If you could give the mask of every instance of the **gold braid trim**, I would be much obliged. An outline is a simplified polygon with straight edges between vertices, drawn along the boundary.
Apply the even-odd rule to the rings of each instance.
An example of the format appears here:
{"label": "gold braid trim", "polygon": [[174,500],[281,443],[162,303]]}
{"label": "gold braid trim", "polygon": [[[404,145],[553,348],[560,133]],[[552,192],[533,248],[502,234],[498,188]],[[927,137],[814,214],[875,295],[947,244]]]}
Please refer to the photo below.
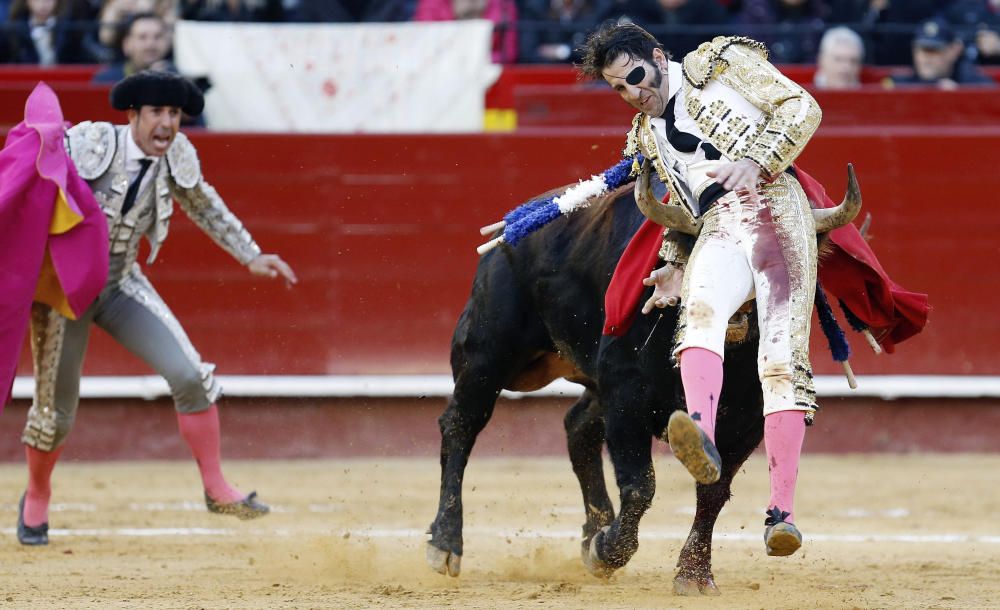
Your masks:
{"label": "gold braid trim", "polygon": [[658,254],[661,259],[678,267],[683,267],[688,261],[691,249],[691,238],[677,231],[668,229],[663,233],[662,244]]}
{"label": "gold braid trim", "polygon": [[[746,158],[756,163],[769,180],[786,170],[802,150],[820,124],[822,113],[817,103],[804,89],[787,78],[766,60],[766,52],[760,44],[749,39],[719,37],[684,58],[687,110],[714,146],[734,161]],[[700,90],[712,77],[731,89],[764,113],[763,120],[755,122],[735,111],[722,99],[717,99],[708,104],[701,99]]]}
{"label": "gold braid trim", "polygon": [[626,145],[622,153],[623,158],[632,158],[633,162],[630,173],[631,177],[637,176],[641,168],[635,156],[639,153],[640,145],[640,136],[641,124],[643,113],[638,113],[633,117],[632,126],[627,135]]}
{"label": "gold braid trim", "polygon": [[809,93],[783,75],[771,64],[761,59],[744,46],[730,46],[725,53],[729,68],[719,76],[720,82],[732,88],[765,113],[769,119],[745,152],[745,156],[758,164],[770,179],[787,169],[804,148],[806,144],[818,127],[822,118],[820,107]]}
{"label": "gold braid trim", "polygon": [[710,42],[703,43],[694,51],[685,56],[682,63],[684,77],[693,86],[699,88],[704,87],[709,80],[719,72],[724,71],[728,63],[727,59],[724,55],[725,51],[734,45],[740,45],[753,51],[766,62],[768,58],[768,50],[764,44],[747,37],[739,36],[720,36],[715,38]]}
{"label": "gold braid trim", "polygon": [[[649,116],[643,113],[637,113],[633,119],[633,124],[628,134],[626,145],[623,151],[623,157],[632,157],[634,160],[637,153],[641,153],[652,166],[660,180],[667,188],[668,195],[666,205],[680,205],[693,221],[694,217],[691,212],[682,202],[681,189],[674,177],[668,169],[660,153],[655,133]],[[631,176],[637,175],[641,169],[638,163],[633,162]]]}

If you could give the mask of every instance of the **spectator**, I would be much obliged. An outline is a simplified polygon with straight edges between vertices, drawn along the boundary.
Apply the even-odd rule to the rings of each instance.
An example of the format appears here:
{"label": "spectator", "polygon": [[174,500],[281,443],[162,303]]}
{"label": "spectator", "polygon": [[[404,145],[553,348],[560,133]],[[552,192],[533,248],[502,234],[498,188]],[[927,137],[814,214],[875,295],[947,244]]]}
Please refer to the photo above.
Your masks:
{"label": "spectator", "polygon": [[525,0],[522,5],[519,31],[520,61],[524,63],[547,63],[576,61],[580,58],[573,56],[575,49],[585,41],[585,33],[595,26],[606,8],[595,0]]}
{"label": "spectator", "polygon": [[888,85],[917,86],[935,86],[944,90],[953,90],[962,85],[996,86],[996,83],[963,57],[964,43],[955,34],[947,22],[940,19],[932,19],[920,24],[912,43],[913,71],[905,76],[892,78]]}
{"label": "spectator", "polygon": [[986,64],[995,64],[1000,63],[1000,36],[996,29],[991,29],[987,27],[981,27],[976,34],[975,46],[978,62]]}
{"label": "spectator", "polygon": [[84,52],[81,33],[67,17],[66,10],[66,0],[15,0],[11,5],[9,17],[9,60],[15,63],[34,64],[46,66],[57,64],[88,63],[93,59]]}
{"label": "spectator", "polygon": [[949,5],[938,13],[939,17],[949,22],[953,27],[964,30],[970,30],[982,25],[996,26],[1000,20],[1000,0],[953,0]]}
{"label": "spectator", "polygon": [[[664,42],[666,48],[675,58],[680,58],[697,48],[702,43],[718,35],[727,34],[723,26],[729,23],[730,17],[725,7],[716,0],[630,0],[616,9],[633,21],[642,26]],[[715,26],[690,28],[686,26]]]}
{"label": "spectator", "polygon": [[243,22],[247,21],[258,22],[275,22],[284,20],[284,9],[282,0],[182,0],[181,16],[185,19],[215,21]]}
{"label": "spectator", "polygon": [[119,47],[123,59],[106,67],[94,75],[93,82],[115,83],[126,77],[147,69],[176,72],[175,68],[166,60],[170,50],[166,24],[162,18],[152,13],[142,13],[131,16],[126,22]]}
{"label": "spectator", "polygon": [[824,28],[824,21],[830,9],[822,0],[745,0],[737,22],[749,27],[747,35],[766,44],[770,52],[770,61],[775,64],[790,63],[811,63],[815,60],[819,37]]}
{"label": "spectator", "polygon": [[1000,62],[1000,36],[998,32],[1000,28],[1000,0],[956,0],[952,5],[940,13],[941,17],[955,27],[960,29],[963,36],[970,45],[965,49],[970,58],[977,60],[981,63],[995,63]]}
{"label": "spectator", "polygon": [[910,42],[914,26],[931,17],[951,0],[828,0],[832,10],[827,18],[828,23],[850,23],[866,37],[869,53],[869,61],[882,65],[903,65],[911,62]]}
{"label": "spectator", "polygon": [[99,41],[108,48],[114,48],[120,39],[120,30],[132,15],[143,13],[153,13],[162,18],[170,33],[178,17],[178,0],[105,0],[100,12]]}
{"label": "spectator", "polygon": [[845,26],[839,26],[827,30],[820,42],[817,60],[817,70],[814,77],[814,85],[819,89],[843,90],[856,88],[860,86],[860,75],[865,53],[863,41],[857,33]]}
{"label": "spectator", "polygon": [[734,17],[739,14],[742,9],[742,0],[718,0],[720,4],[724,7],[729,15]]}
{"label": "spectator", "polygon": [[517,7],[514,0],[418,0],[413,19],[415,21],[445,21],[471,19],[486,19],[493,22],[494,26],[492,56],[494,63],[515,63],[517,56]]}
{"label": "spectator", "polygon": [[415,8],[415,0],[294,0],[291,11],[287,8],[291,5],[286,2],[286,20],[310,22],[403,22],[412,20]]}

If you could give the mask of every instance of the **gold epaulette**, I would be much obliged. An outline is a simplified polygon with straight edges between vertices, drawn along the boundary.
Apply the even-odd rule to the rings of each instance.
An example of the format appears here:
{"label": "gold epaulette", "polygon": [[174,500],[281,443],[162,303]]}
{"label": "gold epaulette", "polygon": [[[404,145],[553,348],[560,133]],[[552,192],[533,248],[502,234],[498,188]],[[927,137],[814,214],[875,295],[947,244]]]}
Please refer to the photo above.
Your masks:
{"label": "gold epaulette", "polygon": [[709,42],[703,43],[694,51],[687,54],[682,60],[684,78],[694,87],[701,88],[716,74],[726,69],[727,63],[722,54],[731,46],[736,45],[744,46],[760,55],[762,59],[768,60],[768,52],[766,46],[762,43],[744,36],[719,36]]}

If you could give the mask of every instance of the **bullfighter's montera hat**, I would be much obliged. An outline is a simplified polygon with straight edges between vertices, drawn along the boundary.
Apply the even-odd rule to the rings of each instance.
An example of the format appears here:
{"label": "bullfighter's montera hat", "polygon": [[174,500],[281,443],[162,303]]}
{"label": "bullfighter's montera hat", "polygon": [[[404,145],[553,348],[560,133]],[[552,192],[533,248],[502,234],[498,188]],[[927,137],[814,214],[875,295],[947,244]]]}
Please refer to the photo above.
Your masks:
{"label": "bullfighter's montera hat", "polygon": [[112,107],[118,110],[139,109],[142,105],[179,107],[188,116],[198,116],[204,108],[204,97],[200,89],[190,80],[177,74],[161,71],[145,70],[130,76],[118,82],[109,93]]}

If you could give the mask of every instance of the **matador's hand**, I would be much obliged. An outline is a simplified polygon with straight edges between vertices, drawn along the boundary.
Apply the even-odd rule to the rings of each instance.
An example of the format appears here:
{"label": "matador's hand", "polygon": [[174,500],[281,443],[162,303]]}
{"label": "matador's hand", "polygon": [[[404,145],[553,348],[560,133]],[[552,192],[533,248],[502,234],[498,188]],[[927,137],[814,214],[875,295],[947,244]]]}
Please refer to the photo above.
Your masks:
{"label": "matador's hand", "polygon": [[647,300],[642,309],[642,314],[649,314],[654,308],[663,308],[678,305],[683,277],[683,269],[668,262],[664,267],[652,271],[649,277],[643,279],[643,285],[648,286],[655,286],[652,296]]}
{"label": "matador's hand", "polygon": [[754,162],[748,159],[741,159],[743,160],[721,164],[715,171],[706,172],[708,176],[713,178],[727,190],[733,190],[738,188],[749,189],[754,188],[761,177],[761,171],[759,166]]}
{"label": "matador's hand", "polygon": [[255,275],[264,276],[273,278],[281,275],[285,280],[289,287],[297,283],[297,278],[292,268],[277,255],[271,254],[261,254],[249,262],[247,266],[250,272]]}

